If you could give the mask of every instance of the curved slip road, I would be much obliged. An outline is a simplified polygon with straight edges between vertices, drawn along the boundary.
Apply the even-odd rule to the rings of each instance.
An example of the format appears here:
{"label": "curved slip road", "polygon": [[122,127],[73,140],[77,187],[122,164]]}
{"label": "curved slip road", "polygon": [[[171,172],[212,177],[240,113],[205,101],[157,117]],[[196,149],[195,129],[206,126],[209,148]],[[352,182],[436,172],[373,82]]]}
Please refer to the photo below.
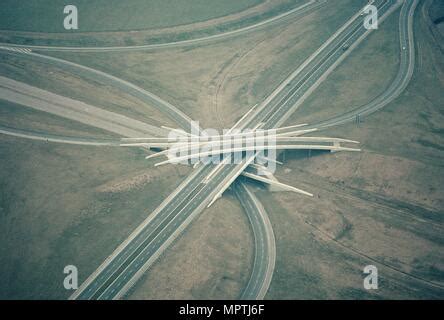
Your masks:
{"label": "curved slip road", "polygon": [[419,0],[415,0],[411,2],[405,2],[401,9],[399,21],[400,47],[400,60],[398,73],[391,84],[385,91],[370,102],[347,113],[307,126],[308,129],[311,128],[325,129],[329,127],[335,126],[355,121],[357,116],[367,116],[381,109],[394,100],[406,89],[413,75],[415,64],[415,51],[413,26],[414,20],[414,16]]}
{"label": "curved slip road", "polygon": [[296,19],[321,7],[328,1],[326,0],[309,0],[308,2],[300,6],[289,11],[255,24],[238,29],[222,33],[204,37],[186,40],[163,43],[132,46],[120,46],[98,47],[82,47],[50,46],[24,45],[5,43],[0,43],[0,46],[21,49],[29,49],[43,51],[59,51],[82,52],[103,52],[130,51],[147,50],[167,48],[178,46],[194,45],[222,39],[247,33],[286,18],[291,18]]}
{"label": "curved slip road", "polygon": [[154,107],[171,119],[181,127],[187,130],[190,128],[191,119],[176,107],[152,93],[133,84],[117,77],[101,71],[65,60],[33,52],[12,50],[10,47],[0,47],[0,50],[6,53],[16,55],[26,55],[28,58],[46,62],[74,73],[85,75],[89,78],[114,87],[119,89],[146,103],[150,106]]}
{"label": "curved slip road", "polygon": [[247,285],[241,295],[240,299],[245,300],[261,300],[265,297],[272,279],[275,265],[276,255],[276,247],[274,234],[271,223],[265,210],[259,200],[249,188],[245,182],[241,180],[233,183],[233,189],[237,197],[241,203],[248,217],[254,237],[255,247],[254,263],[251,275]]}
{"label": "curved slip road", "polygon": [[112,112],[69,98],[52,93],[9,78],[0,76],[0,99],[5,100],[55,115],[109,131],[127,137],[138,137],[141,135],[166,135],[168,131],[122,115]]}

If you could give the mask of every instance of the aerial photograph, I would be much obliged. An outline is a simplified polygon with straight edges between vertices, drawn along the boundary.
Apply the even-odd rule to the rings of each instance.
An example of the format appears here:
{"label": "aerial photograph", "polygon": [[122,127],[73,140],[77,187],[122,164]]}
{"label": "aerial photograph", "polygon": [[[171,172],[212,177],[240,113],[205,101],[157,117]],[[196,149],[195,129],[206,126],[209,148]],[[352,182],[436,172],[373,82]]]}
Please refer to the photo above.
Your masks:
{"label": "aerial photograph", "polygon": [[[330,300],[444,300],[444,145],[444,0],[1,0],[0,8],[0,300],[66,300],[102,300],[177,301],[174,311],[181,319],[262,315],[267,301]],[[231,301],[223,305],[199,306],[199,301]]]}

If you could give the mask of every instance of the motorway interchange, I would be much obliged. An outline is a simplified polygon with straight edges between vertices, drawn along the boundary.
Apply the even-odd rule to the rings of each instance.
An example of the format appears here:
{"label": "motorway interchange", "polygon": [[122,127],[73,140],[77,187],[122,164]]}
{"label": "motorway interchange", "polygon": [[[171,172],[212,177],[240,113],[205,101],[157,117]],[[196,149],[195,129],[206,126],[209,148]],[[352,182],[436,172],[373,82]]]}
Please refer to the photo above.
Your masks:
{"label": "motorway interchange", "polygon": [[[274,236],[271,224],[263,207],[250,188],[247,180],[254,179],[284,190],[297,192],[310,196],[310,192],[279,183],[270,173],[264,177],[258,174],[254,161],[266,148],[259,149],[255,147],[248,150],[244,145],[237,149],[217,149],[210,154],[199,151],[180,160],[191,160],[201,156],[242,153],[242,160],[239,164],[226,163],[218,164],[195,162],[193,171],[97,269],[74,293],[69,299],[118,299],[124,297],[127,292],[158,258],[198,215],[220,198],[227,189],[231,187],[248,216],[254,236],[255,250],[254,263],[249,281],[239,298],[246,299],[263,299],[271,281],[276,257]],[[306,134],[355,120],[356,116],[367,115],[380,109],[398,96],[404,90],[411,78],[415,61],[413,39],[413,17],[418,1],[376,0],[371,3],[378,7],[381,22],[399,9],[399,31],[401,51],[399,74],[384,92],[368,104],[320,123],[301,126],[281,127],[284,123],[319,85],[372,31],[364,28],[361,9],[337,31],[266,98],[241,118],[232,129],[243,129],[252,128],[275,132],[276,149],[293,149],[337,151],[359,151],[359,149],[341,146],[357,141],[322,137],[305,137]],[[103,146],[150,148],[160,148],[166,151],[151,154],[148,158],[161,157],[171,150],[173,142],[164,139],[171,129],[154,127],[139,121],[109,112],[0,76],[0,95],[4,99],[32,108],[61,116],[121,135],[123,139],[81,139],[29,132],[0,126],[0,133],[25,138],[61,143]],[[46,51],[79,51],[84,52],[149,50],[217,41],[225,37],[240,36],[271,24],[280,19],[297,19],[323,6],[327,2],[312,0],[302,6],[258,24],[223,34],[179,42],[129,47],[59,47],[0,44],[0,50],[13,55],[25,55],[37,60],[42,60],[75,72],[81,72],[103,83],[117,87],[154,106],[175,122],[185,136],[190,134],[191,119],[177,108],[153,94],[133,84],[97,70],[43,54]],[[246,141],[247,137],[241,134],[233,134],[230,138]],[[180,144],[178,148],[190,148],[191,142]],[[171,162],[167,160],[157,163],[163,165]],[[224,135],[216,140],[223,141]],[[199,146],[207,144],[198,142]]]}

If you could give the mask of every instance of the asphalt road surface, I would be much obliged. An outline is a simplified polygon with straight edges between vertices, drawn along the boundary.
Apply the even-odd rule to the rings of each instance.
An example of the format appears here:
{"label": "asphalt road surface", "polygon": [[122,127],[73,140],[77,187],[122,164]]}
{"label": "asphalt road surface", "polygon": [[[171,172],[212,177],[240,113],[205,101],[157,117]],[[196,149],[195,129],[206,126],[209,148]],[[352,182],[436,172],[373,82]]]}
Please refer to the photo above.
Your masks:
{"label": "asphalt road surface", "polygon": [[257,198],[242,179],[236,181],[233,185],[233,190],[241,203],[247,215],[254,236],[255,248],[254,261],[251,275],[247,285],[241,295],[240,299],[245,300],[260,300],[264,298],[271,282],[275,266],[276,252],[275,238],[271,223],[265,210]]}
{"label": "asphalt road surface", "polygon": [[115,113],[84,103],[80,101],[65,97],[5,77],[0,76],[0,95],[1,99],[59,116],[112,132],[128,137],[139,137],[142,135],[156,136],[157,135],[167,135],[168,131],[122,115]]}

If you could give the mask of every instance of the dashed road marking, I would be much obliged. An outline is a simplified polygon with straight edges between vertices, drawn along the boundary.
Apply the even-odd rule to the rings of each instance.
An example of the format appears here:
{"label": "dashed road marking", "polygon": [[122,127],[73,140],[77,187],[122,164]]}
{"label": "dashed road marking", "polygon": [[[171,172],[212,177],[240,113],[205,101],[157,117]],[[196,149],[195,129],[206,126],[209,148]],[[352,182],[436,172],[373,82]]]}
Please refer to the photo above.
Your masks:
{"label": "dashed road marking", "polygon": [[32,50],[28,48],[24,48],[10,47],[0,46],[0,50],[5,50],[15,52],[26,54],[28,54],[32,53]]}

